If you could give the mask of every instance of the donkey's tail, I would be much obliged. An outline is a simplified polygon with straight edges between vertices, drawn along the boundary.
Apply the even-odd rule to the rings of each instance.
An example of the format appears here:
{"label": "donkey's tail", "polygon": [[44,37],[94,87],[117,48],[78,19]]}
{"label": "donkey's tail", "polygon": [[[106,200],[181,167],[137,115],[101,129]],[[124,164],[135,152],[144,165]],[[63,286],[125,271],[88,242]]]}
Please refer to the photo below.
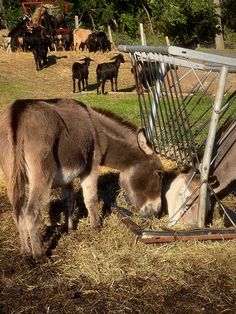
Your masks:
{"label": "donkey's tail", "polygon": [[12,134],[11,152],[10,155],[11,157],[9,161],[10,163],[11,174],[10,177],[10,183],[8,191],[10,201],[12,205],[15,218],[18,220],[21,210],[24,204],[25,197],[26,175],[25,167],[24,152],[23,138],[19,134],[18,130],[14,130],[17,132]]}

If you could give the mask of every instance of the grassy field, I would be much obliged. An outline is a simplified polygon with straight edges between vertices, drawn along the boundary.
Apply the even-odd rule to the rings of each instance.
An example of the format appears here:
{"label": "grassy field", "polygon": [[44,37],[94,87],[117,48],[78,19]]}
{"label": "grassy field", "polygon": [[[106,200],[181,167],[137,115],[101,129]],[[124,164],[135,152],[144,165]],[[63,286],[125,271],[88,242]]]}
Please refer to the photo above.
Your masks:
{"label": "grassy field", "polygon": [[[44,242],[49,254],[49,260],[41,265],[20,257],[18,235],[12,219],[11,209],[6,197],[6,192],[2,181],[0,185],[0,313],[8,314],[75,313],[149,313],[196,314],[201,313],[212,314],[219,313],[236,314],[236,240],[224,241],[210,241],[202,242],[195,240],[185,242],[179,241],[168,244],[147,245],[137,240],[136,236],[132,234],[116,215],[105,210],[104,201],[105,196],[110,195],[121,206],[132,209],[126,202],[118,185],[118,173],[102,168],[99,183],[100,208],[104,213],[103,226],[100,231],[91,230],[84,210],[79,183],[75,181],[76,195],[76,209],[74,218],[77,225],[77,229],[69,233],[64,233],[62,211],[59,190],[52,190],[49,207],[42,210],[45,225],[43,230]],[[135,124],[140,125],[138,102],[134,87],[134,80],[130,71],[131,63],[128,55],[125,56],[126,63],[121,65],[119,80],[120,93],[108,93],[108,95],[96,95],[95,82],[95,68],[98,63],[107,61],[118,52],[90,54],[92,58],[89,81],[89,92],[80,95],[72,93],[71,64],[85,56],[81,53],[69,52],[50,53],[50,67],[36,73],[32,55],[28,53],[18,53],[6,54],[0,50],[0,107],[2,108],[19,98],[75,98],[89,105],[102,107],[117,113]],[[166,227],[167,215],[163,215],[161,219],[141,219],[135,212],[134,221],[146,229],[161,229]],[[214,213],[212,225],[216,227],[224,227],[224,221],[217,208]],[[235,197],[231,195],[225,200],[230,208],[236,209]],[[106,90],[111,89],[107,83]]]}

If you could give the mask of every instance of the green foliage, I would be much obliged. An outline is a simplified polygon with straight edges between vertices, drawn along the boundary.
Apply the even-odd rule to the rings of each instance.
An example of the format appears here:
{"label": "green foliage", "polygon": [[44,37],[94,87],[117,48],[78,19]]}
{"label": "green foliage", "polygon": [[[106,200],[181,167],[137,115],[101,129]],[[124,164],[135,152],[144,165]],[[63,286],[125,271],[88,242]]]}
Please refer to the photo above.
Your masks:
{"label": "green foliage", "polygon": [[155,21],[155,27],[160,31],[166,35],[173,41],[177,43],[189,41],[195,34],[202,40],[208,40],[214,38],[216,30],[217,20],[215,12],[215,8],[212,0],[193,0],[189,1],[181,0],[164,0],[161,2],[150,0],[149,4],[152,10],[153,17]]}
{"label": "green foliage", "polygon": [[22,3],[17,1],[11,0],[7,0],[5,3],[5,18],[7,22],[7,28],[11,29],[16,26],[20,18],[22,17],[23,11],[21,4]]}
{"label": "green foliage", "polygon": [[231,49],[236,48],[236,32],[234,32],[230,29],[226,27],[225,26],[224,31],[225,47]]}
{"label": "green foliage", "polygon": [[122,44],[131,45],[136,45],[140,44],[140,36],[133,37],[129,36],[126,32],[113,31],[112,36],[113,36],[113,40],[116,45],[117,46]]}
{"label": "green foliage", "polygon": [[221,3],[222,22],[224,26],[228,29],[230,29],[234,32],[236,32],[236,1],[234,0],[222,0]]}
{"label": "green foliage", "polygon": [[[212,41],[217,31],[217,17],[215,9],[214,1],[210,0],[164,0],[160,1],[152,0],[136,0],[132,1],[126,0],[113,0],[109,1],[105,0],[69,0],[69,10],[66,15],[66,20],[69,27],[74,28],[74,16],[77,15],[81,26],[96,30],[105,31],[108,25],[117,33],[123,33],[127,43],[134,42],[139,36],[139,22],[143,23],[147,39],[147,43],[164,42],[164,36],[168,36],[172,42],[177,44],[186,42],[192,39],[195,34],[202,41]],[[222,19],[223,27],[227,32],[228,37],[228,30],[232,30],[232,32],[236,32],[236,0],[221,0]],[[17,23],[23,12],[21,5],[21,1],[7,0],[5,3],[5,9],[7,24],[8,28],[13,28]],[[120,43],[124,39],[118,38]],[[153,38],[153,32],[157,35]]]}

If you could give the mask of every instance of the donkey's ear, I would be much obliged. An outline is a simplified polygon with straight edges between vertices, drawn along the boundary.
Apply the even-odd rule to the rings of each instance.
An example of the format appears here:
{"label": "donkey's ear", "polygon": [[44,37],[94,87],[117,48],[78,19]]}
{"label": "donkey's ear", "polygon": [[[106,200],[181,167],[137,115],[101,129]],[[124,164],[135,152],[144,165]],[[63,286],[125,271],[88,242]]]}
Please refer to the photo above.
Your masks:
{"label": "donkey's ear", "polygon": [[146,137],[144,128],[140,128],[138,131],[137,136],[137,141],[139,146],[142,151],[148,155],[152,155],[154,152],[152,148],[151,147],[151,146]]}

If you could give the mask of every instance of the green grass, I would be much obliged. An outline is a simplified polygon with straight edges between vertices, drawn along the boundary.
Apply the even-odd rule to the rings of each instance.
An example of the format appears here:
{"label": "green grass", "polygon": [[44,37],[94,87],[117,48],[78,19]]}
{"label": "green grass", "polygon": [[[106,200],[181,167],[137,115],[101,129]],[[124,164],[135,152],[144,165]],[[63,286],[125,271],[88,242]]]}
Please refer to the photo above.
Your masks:
{"label": "green grass", "polygon": [[139,112],[138,99],[136,95],[135,94],[129,95],[107,94],[109,95],[97,95],[91,94],[93,95],[79,95],[74,98],[85,103],[88,105],[95,107],[102,108],[105,110],[107,110],[115,113],[127,120],[137,125],[138,127],[140,124],[140,116]]}
{"label": "green grass", "polygon": [[21,83],[19,82],[15,83],[12,83],[3,79],[0,76],[0,107],[3,107],[12,102],[16,99],[21,98],[26,98],[24,97],[28,94],[30,94],[30,89]]}

